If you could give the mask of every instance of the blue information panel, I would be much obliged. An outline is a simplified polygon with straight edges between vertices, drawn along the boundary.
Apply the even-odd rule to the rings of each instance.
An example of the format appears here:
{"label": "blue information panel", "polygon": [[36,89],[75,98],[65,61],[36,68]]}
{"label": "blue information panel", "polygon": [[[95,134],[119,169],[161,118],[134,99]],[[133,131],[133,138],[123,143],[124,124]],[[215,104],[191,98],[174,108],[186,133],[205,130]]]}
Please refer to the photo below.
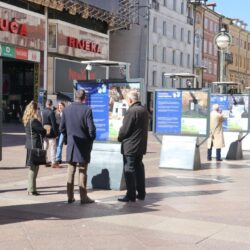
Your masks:
{"label": "blue information panel", "polygon": [[224,95],[215,94],[211,95],[210,105],[210,109],[211,111],[214,104],[218,104],[220,109],[222,113],[225,118],[223,125],[223,127],[224,131],[231,132],[245,132],[249,131],[249,95],[240,94],[230,95]]}
{"label": "blue information panel", "polygon": [[96,140],[105,141],[117,141],[119,130],[122,125],[124,115],[128,108],[126,100],[126,93],[130,90],[136,90],[140,94],[140,82],[109,82],[101,83],[86,81],[77,81],[76,86],[77,89],[84,89],[87,95],[87,104],[92,108],[94,121],[96,127],[97,135]]}
{"label": "blue information panel", "polygon": [[154,127],[154,132],[161,134],[184,135],[207,136],[208,130],[208,116],[209,112],[208,105],[209,96],[208,91],[202,90],[203,91],[180,90],[157,90],[155,93],[155,104]]}
{"label": "blue information panel", "polygon": [[99,140],[108,140],[109,138],[109,126],[108,121],[109,109],[108,105],[109,97],[108,91],[107,84],[101,83],[92,83],[82,82],[77,85],[78,89],[83,89],[86,91],[87,101],[87,105],[91,106],[93,114],[94,121],[96,128],[97,133],[96,135],[96,139]]}

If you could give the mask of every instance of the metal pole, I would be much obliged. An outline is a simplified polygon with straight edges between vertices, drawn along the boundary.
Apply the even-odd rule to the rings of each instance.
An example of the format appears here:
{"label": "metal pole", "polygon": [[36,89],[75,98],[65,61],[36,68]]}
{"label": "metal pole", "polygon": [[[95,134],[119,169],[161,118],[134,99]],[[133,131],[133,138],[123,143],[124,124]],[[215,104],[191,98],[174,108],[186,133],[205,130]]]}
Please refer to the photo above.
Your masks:
{"label": "metal pole", "polygon": [[45,37],[44,54],[44,79],[43,86],[44,90],[48,90],[48,81],[47,83],[48,79],[48,9],[49,8],[45,7]]}
{"label": "metal pole", "polygon": [[223,82],[224,76],[224,52],[221,48],[220,53],[220,82]]}
{"label": "metal pole", "polygon": [[2,159],[2,138],[3,122],[3,117],[4,113],[2,105],[2,93],[3,83],[2,85],[3,79],[3,65],[1,57],[0,59],[0,162]]}

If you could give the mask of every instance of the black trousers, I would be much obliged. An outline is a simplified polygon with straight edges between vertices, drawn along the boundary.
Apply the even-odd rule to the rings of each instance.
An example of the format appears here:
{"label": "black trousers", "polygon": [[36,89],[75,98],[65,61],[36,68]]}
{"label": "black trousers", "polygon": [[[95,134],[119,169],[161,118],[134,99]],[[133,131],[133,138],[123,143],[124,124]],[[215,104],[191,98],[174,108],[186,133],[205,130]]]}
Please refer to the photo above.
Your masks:
{"label": "black trousers", "polygon": [[143,157],[143,155],[139,156],[123,155],[124,169],[124,173],[127,190],[127,192],[126,196],[131,199],[135,199],[136,197],[136,191],[138,192],[138,196],[142,198],[144,198],[146,194],[145,189],[145,172],[144,165],[142,161]]}

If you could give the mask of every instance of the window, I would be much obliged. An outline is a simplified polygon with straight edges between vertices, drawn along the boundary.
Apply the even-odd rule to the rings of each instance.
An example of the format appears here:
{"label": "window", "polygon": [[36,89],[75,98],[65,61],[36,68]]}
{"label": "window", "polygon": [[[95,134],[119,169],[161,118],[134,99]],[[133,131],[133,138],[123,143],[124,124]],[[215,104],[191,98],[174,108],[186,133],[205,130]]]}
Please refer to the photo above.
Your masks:
{"label": "window", "polygon": [[183,52],[180,52],[180,66],[183,66]]}
{"label": "window", "polygon": [[157,19],[158,18],[154,17],[153,22],[153,32],[155,32],[156,34],[157,30]]}
{"label": "window", "polygon": [[182,2],[181,5],[181,14],[184,14],[184,2]]}
{"label": "window", "polygon": [[191,44],[191,31],[188,31],[188,44]]}
{"label": "window", "polygon": [[207,53],[207,40],[204,40],[204,53]]}
{"label": "window", "polygon": [[208,73],[211,74],[212,74],[212,62],[209,61],[208,66]]}
{"label": "window", "polygon": [[217,75],[217,63],[214,63],[214,75]]}
{"label": "window", "polygon": [[157,71],[154,70],[152,73],[152,85],[155,86],[156,86],[157,78]]}
{"label": "window", "polygon": [[162,87],[166,87],[166,80],[165,75],[164,77],[165,72],[162,72]]}
{"label": "window", "polygon": [[213,26],[213,22],[214,21],[210,20],[210,32],[213,32],[214,24]]}
{"label": "window", "polygon": [[167,36],[167,24],[165,20],[163,23],[163,35],[166,36]]}
{"label": "window", "polygon": [[166,63],[166,49],[167,48],[163,47],[162,56],[162,62],[165,63]]}
{"label": "window", "polygon": [[173,39],[176,39],[176,25],[173,25]]}
{"label": "window", "polygon": [[48,43],[48,47],[51,49],[56,49],[57,47],[57,25],[55,24],[49,24],[48,31],[49,34],[48,41],[49,39]]}
{"label": "window", "polygon": [[174,0],[173,1],[173,10],[176,11],[176,2],[178,1]]}
{"label": "window", "polygon": [[156,61],[157,61],[157,46],[155,45],[153,45],[153,60]]}
{"label": "window", "polygon": [[216,23],[214,23],[214,32],[217,33],[219,32],[218,24]]}
{"label": "window", "polygon": [[163,0],[163,4],[166,8],[167,6],[167,0]]}
{"label": "window", "polygon": [[181,41],[184,41],[184,28],[181,28]]}
{"label": "window", "polygon": [[208,20],[209,19],[205,18],[204,23],[205,29],[208,29]]}
{"label": "window", "polygon": [[176,63],[176,52],[177,51],[173,50],[172,55],[172,64],[175,65]]}
{"label": "window", "polygon": [[211,54],[212,56],[213,52],[212,47],[212,42],[210,40],[209,45],[209,54]]}
{"label": "window", "polygon": [[198,66],[199,66],[199,54],[195,54],[195,65]]}
{"label": "window", "polygon": [[188,54],[187,57],[187,67],[190,68],[190,54]]}

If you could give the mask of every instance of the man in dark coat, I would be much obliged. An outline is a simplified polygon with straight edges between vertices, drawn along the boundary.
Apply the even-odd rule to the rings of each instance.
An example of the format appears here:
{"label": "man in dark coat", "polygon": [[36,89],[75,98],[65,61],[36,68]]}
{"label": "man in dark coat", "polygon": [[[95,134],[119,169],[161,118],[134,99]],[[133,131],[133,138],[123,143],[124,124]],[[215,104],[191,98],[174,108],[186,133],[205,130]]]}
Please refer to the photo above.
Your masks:
{"label": "man in dark coat", "polygon": [[[52,165],[53,168],[60,168],[59,164],[57,163],[56,162],[56,139],[58,135],[58,126],[56,122],[56,119],[55,114],[53,110],[53,103],[51,99],[48,99],[46,102],[46,106],[42,113],[42,122],[43,126],[47,131],[46,138],[45,136],[44,142],[44,146],[45,150],[49,150],[47,149],[50,148],[50,153]],[[48,162],[46,165],[46,166],[50,166]]]}
{"label": "man in dark coat", "polygon": [[[123,124],[119,132],[118,141],[122,143],[121,146],[121,153],[123,154],[124,170],[125,181],[126,181],[127,192],[125,196],[118,199],[118,201],[124,202],[135,201],[137,197],[137,199],[144,200],[146,195],[145,188],[145,174],[144,165],[142,161],[144,153],[146,155],[148,132],[148,113],[145,107],[143,107],[139,101],[139,97],[136,91],[131,90],[126,96],[126,100],[129,106],[129,108],[125,115],[123,120]],[[136,196],[136,190],[138,193]]]}
{"label": "man in dark coat", "polygon": [[75,95],[76,101],[67,107],[63,111],[62,118],[60,126],[60,132],[67,136],[67,148],[66,161],[69,163],[68,168],[67,193],[68,197],[68,203],[71,203],[75,201],[74,196],[74,179],[77,163],[79,166],[79,187],[81,202],[81,204],[95,202],[87,196],[87,168],[90,161],[90,156],[92,148],[93,142],[96,137],[96,130],[93,119],[92,111],[90,107],[85,104],[85,90],[78,90]]}

